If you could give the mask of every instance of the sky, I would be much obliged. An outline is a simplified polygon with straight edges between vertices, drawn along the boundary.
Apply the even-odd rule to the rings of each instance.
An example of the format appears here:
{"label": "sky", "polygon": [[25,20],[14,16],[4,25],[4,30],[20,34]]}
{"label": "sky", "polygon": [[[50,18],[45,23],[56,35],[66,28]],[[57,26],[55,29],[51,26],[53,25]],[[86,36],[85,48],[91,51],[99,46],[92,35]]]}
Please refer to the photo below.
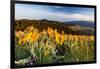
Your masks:
{"label": "sky", "polygon": [[55,21],[67,22],[68,21],[80,21],[80,20],[84,21],[82,20],[87,21],[93,21],[94,23],[94,8],[87,8],[83,7],[85,8],[81,7],[71,7],[65,6],[67,7],[63,6],[55,6],[43,5],[29,4],[15,4],[15,18],[16,20],[21,19],[34,19],[38,20],[45,19]]}

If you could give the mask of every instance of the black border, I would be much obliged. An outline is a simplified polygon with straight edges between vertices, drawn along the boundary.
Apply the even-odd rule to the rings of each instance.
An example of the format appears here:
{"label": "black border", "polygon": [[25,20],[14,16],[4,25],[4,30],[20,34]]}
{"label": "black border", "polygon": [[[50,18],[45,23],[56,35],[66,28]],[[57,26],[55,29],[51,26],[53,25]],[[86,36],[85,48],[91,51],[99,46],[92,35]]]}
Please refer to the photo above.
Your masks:
{"label": "black border", "polygon": [[[75,4],[69,4],[59,3],[55,3],[41,2],[27,1],[20,1],[12,0],[9,2],[11,3],[10,6],[11,13],[10,11],[11,16],[10,14],[11,18],[10,16],[10,23],[11,21],[10,26],[10,48],[11,46],[10,50],[11,48],[10,54],[11,52],[10,59],[11,62],[10,63],[10,68],[21,68],[34,67],[39,67],[50,66],[54,66],[67,65],[72,65],[83,64],[87,64],[96,63],[97,62],[96,51],[97,50],[96,47],[96,37],[97,39],[96,35],[97,37],[96,30],[96,16],[97,18],[96,13],[96,6],[94,5],[85,5],[77,4],[79,5]],[[15,15],[15,3],[27,4],[31,4],[44,5],[57,6],[64,6],[77,7],[93,8],[94,8],[95,13],[94,11],[95,25],[95,52],[94,50],[95,56],[94,54],[95,58],[95,61],[83,62],[77,62],[67,63],[63,63],[59,64],[61,63],[53,64],[45,64],[41,65],[29,66],[15,66],[14,61],[15,60],[14,55],[15,57],[14,51],[15,53],[14,48],[15,50],[14,46],[15,42],[14,44],[14,37],[15,39],[14,33],[14,29]]]}

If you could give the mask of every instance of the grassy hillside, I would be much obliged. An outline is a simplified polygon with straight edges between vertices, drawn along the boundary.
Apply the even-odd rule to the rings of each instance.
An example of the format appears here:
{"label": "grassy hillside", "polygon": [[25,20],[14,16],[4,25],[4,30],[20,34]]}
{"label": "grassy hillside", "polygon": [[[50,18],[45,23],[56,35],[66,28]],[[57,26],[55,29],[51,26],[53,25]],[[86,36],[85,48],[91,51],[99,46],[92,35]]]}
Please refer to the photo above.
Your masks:
{"label": "grassy hillside", "polygon": [[30,26],[34,26],[36,28],[40,30],[38,31],[42,31],[44,29],[48,29],[46,28],[50,27],[54,29],[57,29],[59,33],[60,33],[63,29],[65,33],[68,34],[73,34],[80,35],[78,34],[83,35],[93,35],[93,32],[90,28],[89,30],[85,29],[81,30],[82,29],[78,28],[78,26],[76,27],[79,29],[76,30],[74,29],[76,28],[69,28],[71,27],[69,26],[74,27],[74,24],[66,24],[62,22],[53,21],[45,20],[47,19],[39,20],[30,20],[24,19],[22,20],[16,20],[15,23],[15,28],[17,31],[22,30],[22,31],[28,27]]}

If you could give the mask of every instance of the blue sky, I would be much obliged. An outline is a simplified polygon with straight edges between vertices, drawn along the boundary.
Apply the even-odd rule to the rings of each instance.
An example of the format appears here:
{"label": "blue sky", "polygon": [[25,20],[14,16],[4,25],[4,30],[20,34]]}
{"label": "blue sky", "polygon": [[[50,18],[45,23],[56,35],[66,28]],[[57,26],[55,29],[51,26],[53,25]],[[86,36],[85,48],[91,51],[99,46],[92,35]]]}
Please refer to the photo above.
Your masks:
{"label": "blue sky", "polygon": [[36,19],[37,20],[44,19],[56,21],[62,21],[60,22],[71,21],[77,21],[81,20],[90,21],[94,21],[94,8],[89,8],[75,7],[56,6],[41,5],[30,4],[32,5],[26,4],[15,4],[15,19],[18,19],[16,20],[21,19]]}

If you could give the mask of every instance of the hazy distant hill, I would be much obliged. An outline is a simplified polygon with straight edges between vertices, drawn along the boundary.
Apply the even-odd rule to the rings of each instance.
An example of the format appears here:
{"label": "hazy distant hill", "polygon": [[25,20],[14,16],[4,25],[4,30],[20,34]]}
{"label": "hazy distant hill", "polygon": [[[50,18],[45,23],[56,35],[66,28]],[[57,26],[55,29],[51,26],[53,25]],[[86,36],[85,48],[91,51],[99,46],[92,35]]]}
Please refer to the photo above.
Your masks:
{"label": "hazy distant hill", "polygon": [[90,21],[72,21],[68,22],[64,22],[67,24],[74,24],[86,27],[94,27],[94,22]]}

